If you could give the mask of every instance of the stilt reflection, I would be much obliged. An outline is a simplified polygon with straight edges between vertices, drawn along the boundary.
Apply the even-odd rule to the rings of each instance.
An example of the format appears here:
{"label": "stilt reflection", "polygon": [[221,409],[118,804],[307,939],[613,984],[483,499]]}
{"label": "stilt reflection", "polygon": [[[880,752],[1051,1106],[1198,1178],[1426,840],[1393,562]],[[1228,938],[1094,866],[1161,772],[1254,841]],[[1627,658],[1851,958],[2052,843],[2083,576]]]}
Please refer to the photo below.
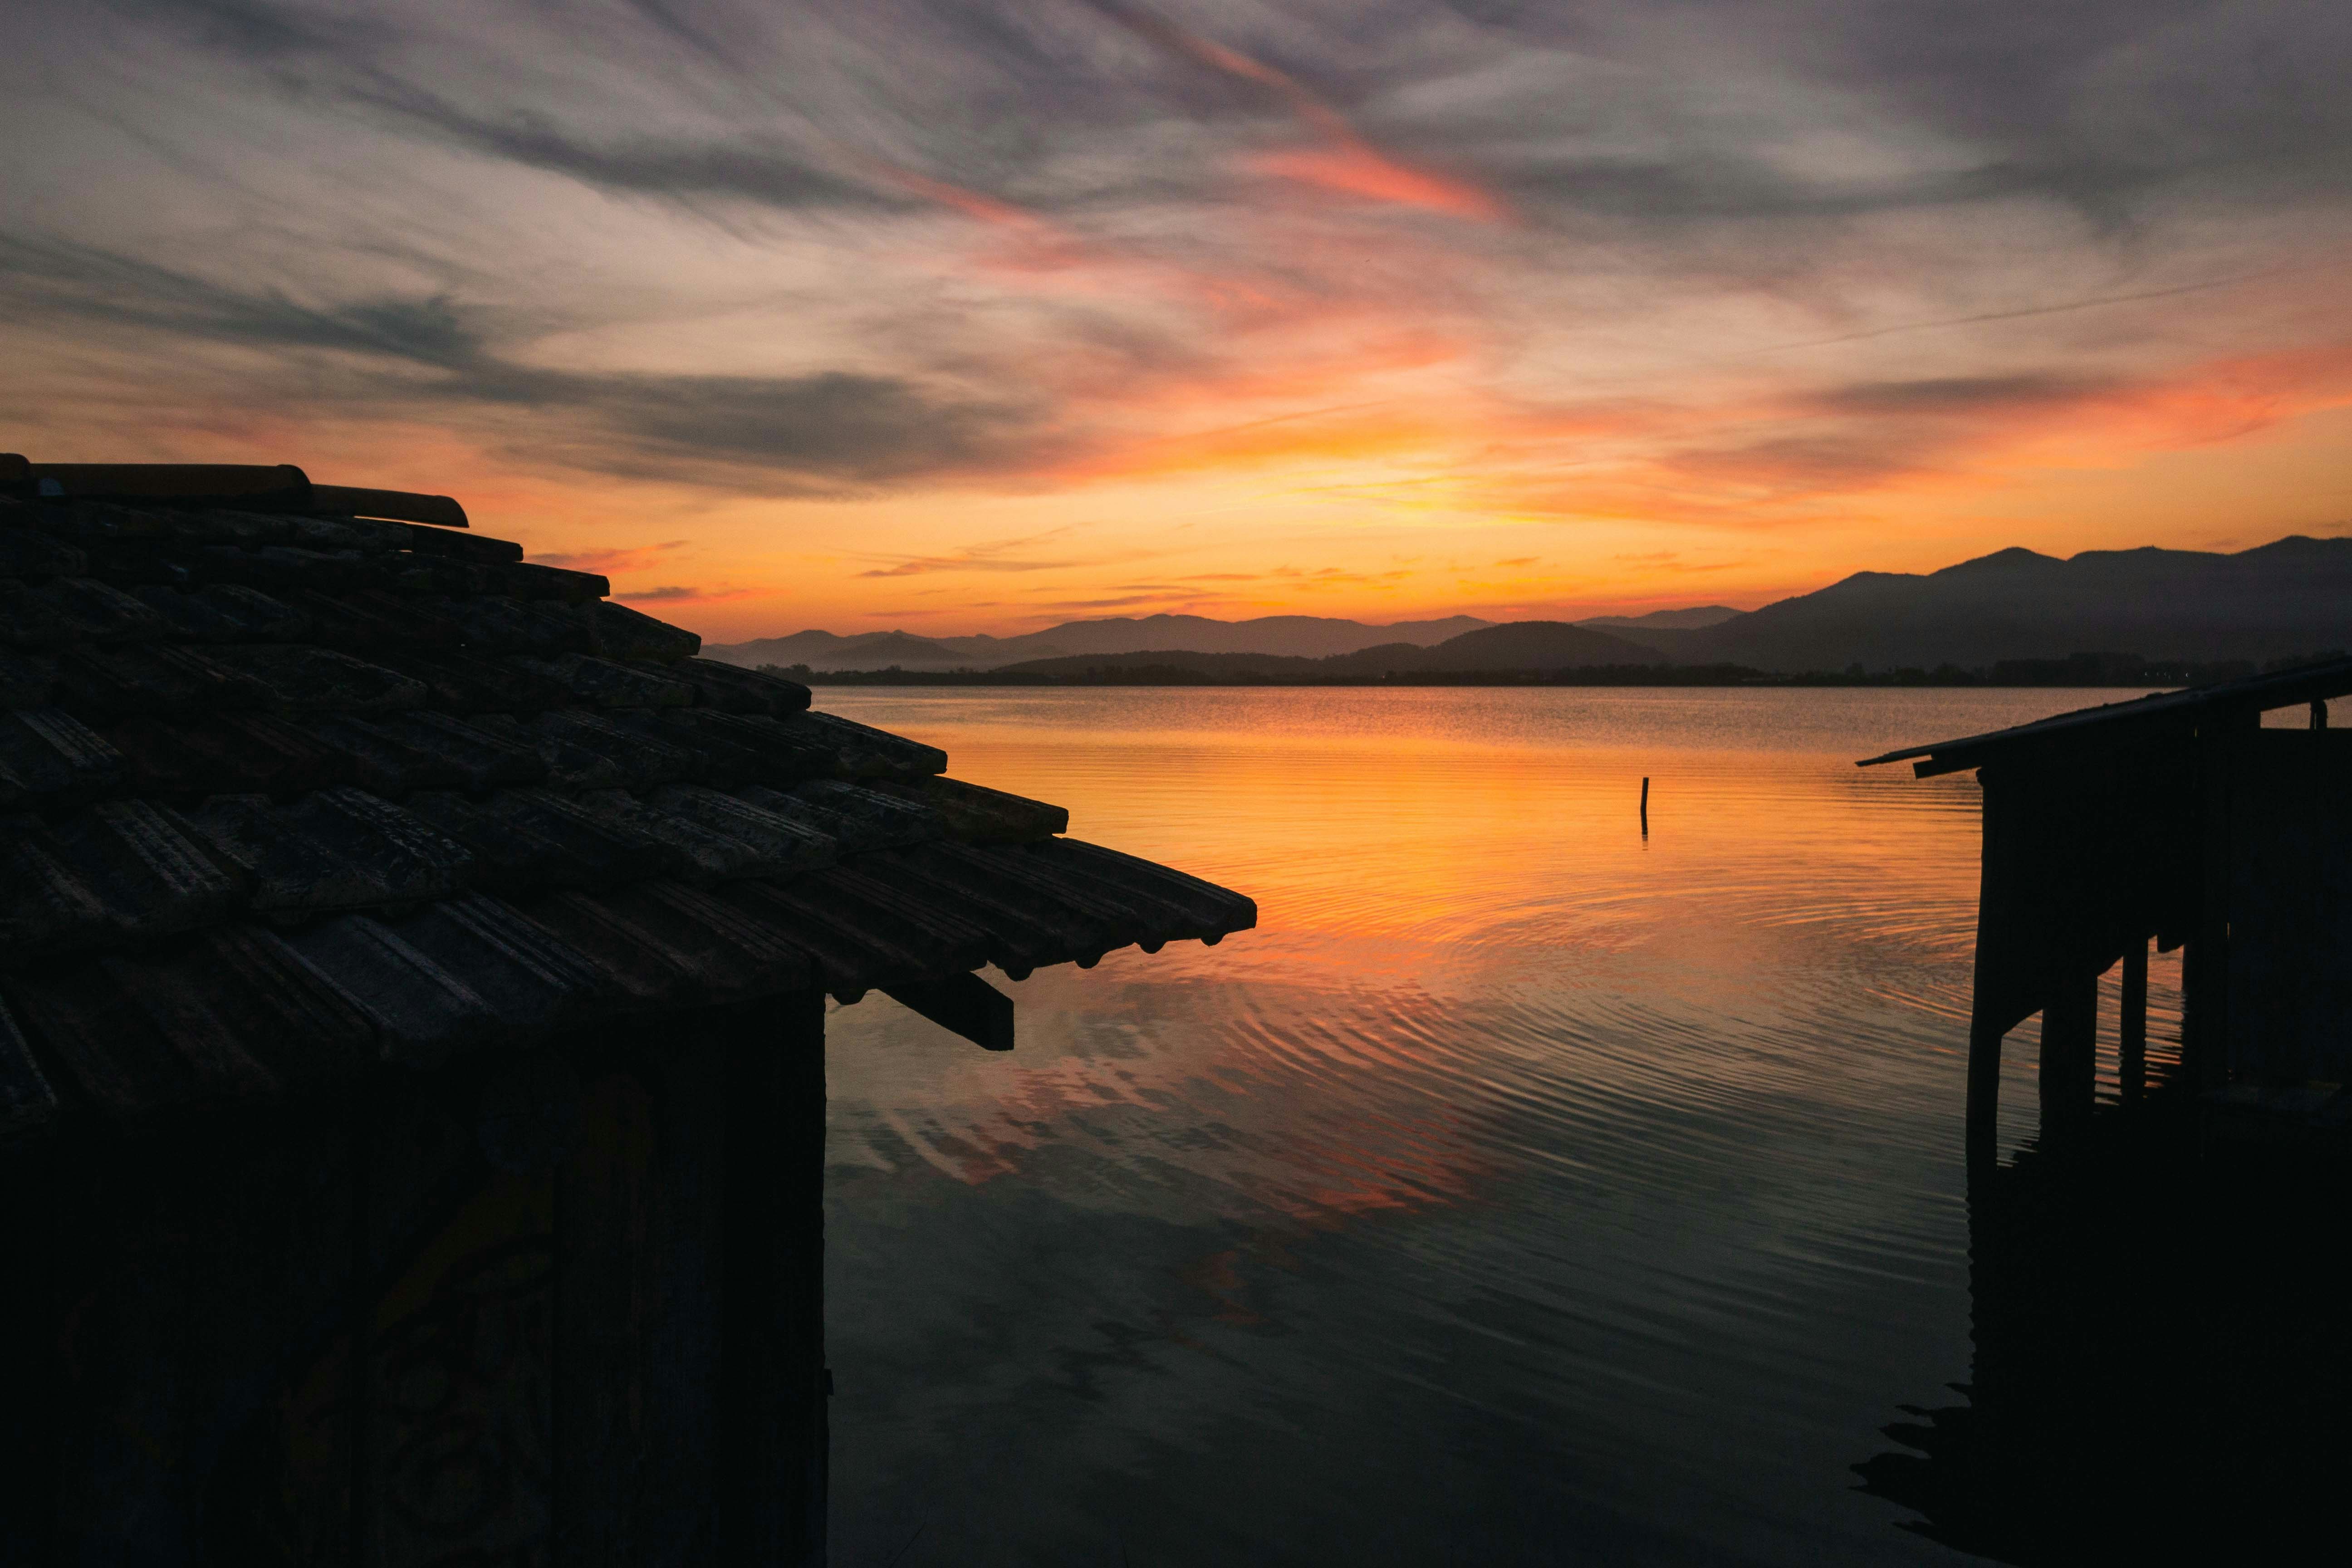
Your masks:
{"label": "stilt reflection", "polygon": [[2352,1335],[2347,1335],[2341,1259],[2352,1226],[2343,1203],[2352,1163],[2340,1141],[2271,1125],[2221,1138],[2176,1096],[2162,1095],[2142,1107],[2104,1111],[2065,1142],[2026,1150],[2012,1164],[1977,1172],[1969,1189],[1975,1366],[1962,1403],[1931,1410],[1905,1405],[1906,1419],[1883,1429],[1898,1447],[1855,1466],[1864,1490],[1916,1511],[1905,1527],[1962,1551],[2017,1564],[2259,1557],[2332,1530],[2352,1439]]}

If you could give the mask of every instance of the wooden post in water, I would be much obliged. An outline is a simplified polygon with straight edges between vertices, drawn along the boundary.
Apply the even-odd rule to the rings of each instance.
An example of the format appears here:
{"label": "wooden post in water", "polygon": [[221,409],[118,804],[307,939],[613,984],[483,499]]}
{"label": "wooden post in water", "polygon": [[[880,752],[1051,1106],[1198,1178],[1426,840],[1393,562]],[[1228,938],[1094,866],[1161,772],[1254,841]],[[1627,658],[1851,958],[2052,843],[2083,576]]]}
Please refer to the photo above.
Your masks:
{"label": "wooden post in water", "polygon": [[2118,1086],[2121,1100],[2128,1105],[2143,1099],[2146,1083],[2146,1037],[2148,954],[2145,937],[2124,953],[2120,984],[2118,1057]]}
{"label": "wooden post in water", "polygon": [[1979,921],[1973,959],[1972,998],[1967,1076],[1964,1145],[1968,1169],[1972,1177],[1993,1171],[1999,1157],[1998,1117],[2002,1047],[2007,1027],[1998,1013],[2000,976],[1998,970],[2000,934],[1997,928],[1995,854],[2006,848],[2006,837],[1997,837],[1996,795],[1989,784],[1982,798],[1983,847],[1980,862]]}
{"label": "wooden post in water", "polygon": [[2327,704],[2325,700],[2314,699],[2309,705],[2310,728],[2314,730],[2325,730],[2327,726]]}
{"label": "wooden post in water", "polygon": [[1640,803],[1640,817],[1642,832],[1646,837],[1647,828],[1647,805],[1650,790],[1650,777],[1644,776],[1642,781]]}
{"label": "wooden post in water", "polygon": [[2067,974],[2056,982],[2044,1005],[2040,1065],[2040,1095],[2043,1138],[2047,1141],[2077,1128],[2090,1116],[2095,1099],[2095,1029],[2098,974],[2084,969]]}

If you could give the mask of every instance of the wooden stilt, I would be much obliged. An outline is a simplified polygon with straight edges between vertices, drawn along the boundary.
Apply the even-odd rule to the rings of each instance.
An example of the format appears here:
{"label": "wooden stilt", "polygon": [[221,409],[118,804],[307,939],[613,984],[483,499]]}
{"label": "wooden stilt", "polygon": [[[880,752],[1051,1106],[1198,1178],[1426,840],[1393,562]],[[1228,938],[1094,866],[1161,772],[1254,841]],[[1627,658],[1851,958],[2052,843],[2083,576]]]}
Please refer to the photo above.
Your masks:
{"label": "wooden stilt", "polygon": [[2120,981],[2118,1057],[2119,1098],[2127,1105],[2142,1100],[2146,1085],[2146,1045],[2148,949],[2145,939],[2125,951]]}
{"label": "wooden stilt", "polygon": [[2041,1052],[2040,1091],[2042,1129],[2045,1140],[2074,1129],[2088,1119],[2095,1099],[2095,1036],[2097,974],[2086,971],[2066,976],[2056,984],[2044,1007]]}
{"label": "wooden stilt", "polygon": [[1968,1065],[1965,1139],[1966,1157],[1970,1173],[1991,1169],[1998,1162],[1999,1094],[2004,1033],[1981,1013],[1971,1023]]}
{"label": "wooden stilt", "polygon": [[787,999],[761,1027],[742,1030],[730,1043],[718,1461],[719,1550],[710,1560],[737,1568],[820,1568],[824,1560],[827,1422],[823,1345],[822,1189],[824,1108],[822,997],[813,993]]}

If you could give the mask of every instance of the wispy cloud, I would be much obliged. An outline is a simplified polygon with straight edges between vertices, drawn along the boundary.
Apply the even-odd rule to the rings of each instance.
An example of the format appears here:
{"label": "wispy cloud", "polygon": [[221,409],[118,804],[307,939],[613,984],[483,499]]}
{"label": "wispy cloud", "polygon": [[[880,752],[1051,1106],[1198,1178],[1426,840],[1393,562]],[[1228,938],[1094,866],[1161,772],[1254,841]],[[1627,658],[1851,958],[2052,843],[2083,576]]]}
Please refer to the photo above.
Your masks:
{"label": "wispy cloud", "polygon": [[531,558],[541,564],[608,574],[640,570],[665,561],[672,552],[690,547],[690,541],[679,540],[646,546],[607,548],[581,552],[540,553]]}
{"label": "wispy cloud", "polygon": [[684,585],[666,585],[639,590],[614,593],[614,598],[638,603],[692,604],[714,603],[751,596],[756,591],[745,588],[712,589]]}
{"label": "wispy cloud", "polygon": [[1038,534],[980,542],[940,554],[884,558],[887,563],[855,574],[862,578],[898,578],[942,573],[1021,573],[1073,568],[1093,563],[1074,558],[1024,554],[1031,547],[1070,533],[1073,530],[1060,529]]}

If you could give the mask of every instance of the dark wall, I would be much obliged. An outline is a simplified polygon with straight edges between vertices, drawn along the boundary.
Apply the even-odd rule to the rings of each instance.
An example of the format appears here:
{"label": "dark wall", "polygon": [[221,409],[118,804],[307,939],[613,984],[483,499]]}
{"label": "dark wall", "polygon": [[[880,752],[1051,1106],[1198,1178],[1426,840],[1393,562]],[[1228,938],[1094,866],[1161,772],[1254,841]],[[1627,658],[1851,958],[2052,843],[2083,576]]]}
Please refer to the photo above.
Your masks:
{"label": "dark wall", "polygon": [[824,1414],[821,1303],[822,1013],[814,995],[753,1008],[677,1015],[554,1049],[476,1059],[431,1075],[385,1074],[354,1098],[154,1130],[138,1140],[58,1139],[0,1169],[10,1271],[0,1308],[9,1397],[0,1437],[0,1562],[424,1565],[821,1561],[823,1540]]}
{"label": "dark wall", "polygon": [[2229,968],[2231,1069],[2232,1078],[2271,1082],[2343,1081],[2352,1074],[2352,730],[2264,730],[2246,738],[2231,776],[2230,806]]}

